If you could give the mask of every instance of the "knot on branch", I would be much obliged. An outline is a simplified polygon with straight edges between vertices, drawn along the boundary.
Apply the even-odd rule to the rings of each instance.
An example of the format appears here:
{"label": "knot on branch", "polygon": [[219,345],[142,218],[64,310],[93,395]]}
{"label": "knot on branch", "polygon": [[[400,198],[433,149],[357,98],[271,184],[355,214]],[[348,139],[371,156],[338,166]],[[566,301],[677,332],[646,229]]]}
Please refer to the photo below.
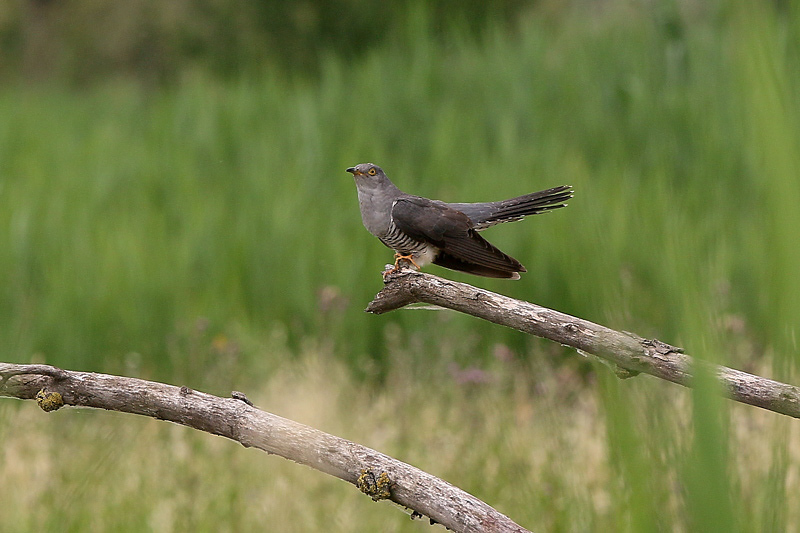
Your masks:
{"label": "knot on branch", "polygon": [[232,390],[231,395],[232,398],[243,402],[249,406],[254,408],[254,405],[252,401],[245,395],[245,393],[238,391],[233,391]]}
{"label": "knot on branch", "polygon": [[368,469],[362,469],[360,474],[356,481],[356,485],[362,492],[371,497],[373,501],[377,501],[391,498],[391,490],[393,483],[386,472],[381,472],[377,477],[372,470]]}
{"label": "knot on branch", "polygon": [[43,388],[37,393],[35,398],[38,405],[44,412],[51,412],[59,409],[65,405],[62,397],[60,393],[52,391],[48,391]]}
{"label": "knot on branch", "polygon": [[650,356],[659,355],[668,355],[672,353],[682,354],[685,351],[679,347],[673,346],[657,339],[643,339],[641,342]]}

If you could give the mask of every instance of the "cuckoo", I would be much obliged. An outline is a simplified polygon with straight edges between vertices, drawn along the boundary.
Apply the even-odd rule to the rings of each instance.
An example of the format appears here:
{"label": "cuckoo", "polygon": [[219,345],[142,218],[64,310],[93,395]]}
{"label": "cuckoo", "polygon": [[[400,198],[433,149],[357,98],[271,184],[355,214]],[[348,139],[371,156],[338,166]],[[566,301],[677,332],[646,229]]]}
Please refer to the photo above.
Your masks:
{"label": "cuckoo", "polygon": [[368,231],[380,239],[383,244],[395,251],[395,265],[391,272],[398,270],[402,261],[418,268],[430,263],[454,270],[492,278],[518,279],[526,269],[519,261],[501,251],[478,233],[495,224],[520,220],[526,216],[546,212],[566,206],[565,201],[573,197],[572,186],[560,186],[502,201],[474,203],[447,203],[404,193],[392,183],[381,168],[371,163],[363,163],[347,169],[355,178],[363,224]]}

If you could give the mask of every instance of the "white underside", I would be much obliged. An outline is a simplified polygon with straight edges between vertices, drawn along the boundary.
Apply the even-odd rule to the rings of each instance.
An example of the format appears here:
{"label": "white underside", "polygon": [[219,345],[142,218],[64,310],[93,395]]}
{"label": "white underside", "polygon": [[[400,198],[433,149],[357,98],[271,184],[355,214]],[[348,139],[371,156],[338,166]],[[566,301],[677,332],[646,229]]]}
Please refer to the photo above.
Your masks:
{"label": "white underside", "polygon": [[429,264],[433,262],[437,255],[439,251],[439,249],[431,245],[429,245],[420,252],[414,253],[413,256],[414,260],[419,267],[422,267]]}

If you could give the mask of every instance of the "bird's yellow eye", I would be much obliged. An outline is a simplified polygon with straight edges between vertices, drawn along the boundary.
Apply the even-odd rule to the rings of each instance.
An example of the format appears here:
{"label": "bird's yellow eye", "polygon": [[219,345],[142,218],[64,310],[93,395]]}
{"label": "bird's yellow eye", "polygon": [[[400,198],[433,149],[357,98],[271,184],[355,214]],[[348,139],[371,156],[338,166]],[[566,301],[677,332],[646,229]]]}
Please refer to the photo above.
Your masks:
{"label": "bird's yellow eye", "polygon": [[372,176],[376,175],[376,170],[375,168],[371,168],[368,170],[368,174]]}

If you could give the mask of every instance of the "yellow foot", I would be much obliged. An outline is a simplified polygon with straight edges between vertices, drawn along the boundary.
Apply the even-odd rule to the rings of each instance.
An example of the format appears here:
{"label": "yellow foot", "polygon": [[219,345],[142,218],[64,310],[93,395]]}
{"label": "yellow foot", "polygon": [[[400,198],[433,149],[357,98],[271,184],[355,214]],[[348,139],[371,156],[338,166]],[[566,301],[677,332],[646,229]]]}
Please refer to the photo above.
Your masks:
{"label": "yellow foot", "polygon": [[413,265],[418,271],[420,268],[414,260],[412,254],[402,254],[398,252],[395,254],[395,258],[394,267],[390,269],[383,272],[383,276],[385,279],[387,275],[393,274],[401,270],[400,261],[406,261]]}
{"label": "yellow foot", "polygon": [[413,258],[412,254],[405,255],[398,252],[399,253],[395,253],[395,270],[399,270],[399,262],[402,260],[408,261],[418,270],[421,268],[417,265]]}

